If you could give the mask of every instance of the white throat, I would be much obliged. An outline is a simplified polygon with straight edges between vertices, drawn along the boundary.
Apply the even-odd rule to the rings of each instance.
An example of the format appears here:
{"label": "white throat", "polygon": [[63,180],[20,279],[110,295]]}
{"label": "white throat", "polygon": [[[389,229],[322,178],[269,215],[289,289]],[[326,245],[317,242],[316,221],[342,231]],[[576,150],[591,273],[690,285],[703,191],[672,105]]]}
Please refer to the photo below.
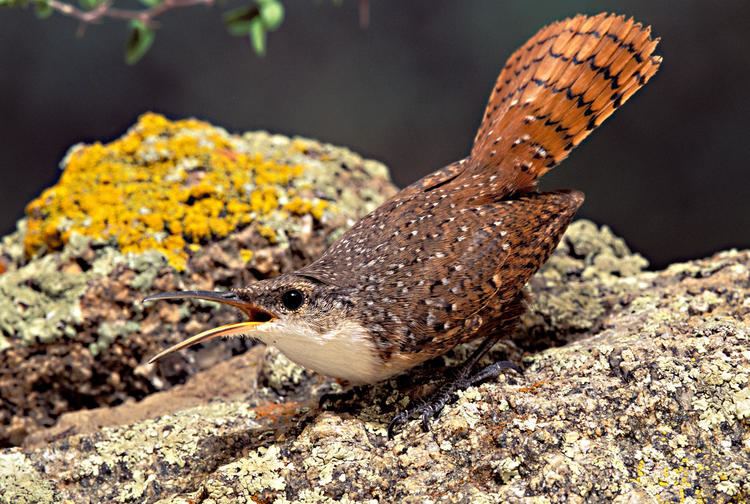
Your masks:
{"label": "white throat", "polygon": [[312,326],[302,323],[274,321],[252,334],[266,344],[276,347],[291,360],[305,367],[325,375],[347,380],[355,384],[372,383],[382,380],[393,374],[378,355],[364,328],[356,322],[346,321],[330,331],[321,335]]}

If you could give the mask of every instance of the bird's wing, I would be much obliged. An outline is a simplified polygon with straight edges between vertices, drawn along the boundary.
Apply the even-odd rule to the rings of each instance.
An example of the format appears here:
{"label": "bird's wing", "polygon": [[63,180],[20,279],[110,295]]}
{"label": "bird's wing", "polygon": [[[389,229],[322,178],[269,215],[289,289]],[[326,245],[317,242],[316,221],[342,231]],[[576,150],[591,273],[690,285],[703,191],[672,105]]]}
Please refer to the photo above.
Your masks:
{"label": "bird's wing", "polygon": [[404,351],[419,351],[423,345],[435,345],[439,349],[441,340],[456,343],[476,335],[474,331],[488,322],[488,317],[502,319],[505,307],[515,299],[528,280],[549,257],[583,200],[583,194],[574,190],[545,193],[532,193],[493,204],[474,207],[455,208],[448,218],[440,218],[428,233],[412,241],[408,229],[392,239],[390,245],[409,251],[391,261],[396,267],[380,274],[377,287],[387,298],[384,302],[400,307],[400,311],[408,314],[409,334],[404,335]]}

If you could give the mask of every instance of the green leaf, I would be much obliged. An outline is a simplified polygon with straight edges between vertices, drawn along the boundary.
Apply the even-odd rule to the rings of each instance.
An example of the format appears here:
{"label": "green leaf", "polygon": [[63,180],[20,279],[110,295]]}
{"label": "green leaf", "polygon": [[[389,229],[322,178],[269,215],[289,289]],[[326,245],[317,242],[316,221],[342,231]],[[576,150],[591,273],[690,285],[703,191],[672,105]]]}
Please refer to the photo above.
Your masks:
{"label": "green leaf", "polygon": [[251,28],[251,21],[259,16],[259,11],[257,6],[244,6],[227,11],[224,15],[224,21],[230,34],[237,36],[246,36],[250,34]]}
{"label": "green leaf", "polygon": [[260,56],[265,56],[267,32],[278,28],[284,19],[284,10],[282,4],[277,0],[255,0],[255,4],[232,9],[224,14],[224,21],[231,35],[248,36],[255,52]]}
{"label": "green leaf", "polygon": [[131,30],[126,46],[126,53],[125,57],[127,64],[133,65],[142,58],[150,48],[153,43],[155,36],[154,30],[146,25],[141,20],[132,20],[130,24]]}
{"label": "green leaf", "polygon": [[161,4],[163,0],[139,0],[141,4],[151,8]]}
{"label": "green leaf", "polygon": [[256,53],[260,56],[264,56],[266,51],[266,29],[262,21],[258,16],[251,21],[250,30],[250,41]]}
{"label": "green leaf", "polygon": [[85,10],[91,10],[98,6],[100,4],[101,0],[78,0],[79,5]]}
{"label": "green leaf", "polygon": [[0,7],[20,7],[25,8],[30,4],[29,0],[0,0]]}
{"label": "green leaf", "polygon": [[275,30],[282,24],[284,17],[284,8],[282,4],[276,0],[266,1],[262,3],[258,0],[260,9],[260,16],[263,21],[266,30],[271,31]]}
{"label": "green leaf", "polygon": [[53,11],[52,7],[48,4],[50,3],[46,0],[37,0],[34,4],[36,16],[41,19],[47,18],[52,15]]}
{"label": "green leaf", "polygon": [[243,37],[249,35],[251,28],[251,21],[236,21],[231,23],[227,23],[227,28],[230,34],[234,36],[241,36]]}

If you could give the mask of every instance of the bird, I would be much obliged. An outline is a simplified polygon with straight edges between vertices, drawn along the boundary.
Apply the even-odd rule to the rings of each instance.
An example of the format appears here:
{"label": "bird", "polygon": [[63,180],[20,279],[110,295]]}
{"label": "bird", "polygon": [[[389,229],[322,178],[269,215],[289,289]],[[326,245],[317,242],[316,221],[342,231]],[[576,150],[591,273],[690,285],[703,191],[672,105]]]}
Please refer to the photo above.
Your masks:
{"label": "bird", "polygon": [[577,190],[538,191],[537,180],[560,162],[609,116],[655,75],[663,59],[653,53],[660,39],[651,37],[651,28],[622,15],[603,13],[591,16],[579,15],[545,26],[509,57],[493,88],[469,155],[409,185],[356,223],[313,262],[296,271],[221,292],[196,290],[159,293],[143,300],[203,299],[234,307],[244,313],[246,320],[210,329],[178,343],[150,359],[152,363],[176,351],[219,337],[246,336],[277,348],[290,359],[313,371],[354,384],[379,383],[474,339],[483,342],[433,396],[397,413],[387,428],[389,436],[400,426],[419,416],[425,431],[458,390],[494,377],[506,369],[522,370],[515,364],[504,360],[474,371],[481,357],[514,325],[526,307],[525,283],[548,259],[585,198]]}

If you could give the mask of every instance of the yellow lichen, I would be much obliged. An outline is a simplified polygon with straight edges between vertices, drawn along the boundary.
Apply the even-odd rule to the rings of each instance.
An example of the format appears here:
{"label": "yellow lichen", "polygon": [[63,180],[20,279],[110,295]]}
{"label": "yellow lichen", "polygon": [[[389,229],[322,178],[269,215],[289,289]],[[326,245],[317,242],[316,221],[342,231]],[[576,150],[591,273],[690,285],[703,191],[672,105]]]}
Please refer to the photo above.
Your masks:
{"label": "yellow lichen", "polygon": [[277,243],[278,239],[277,233],[272,227],[265,225],[260,225],[257,229],[258,233],[262,236],[272,244]]}
{"label": "yellow lichen", "polygon": [[[299,215],[308,213],[320,220],[328,204],[321,200],[307,200],[298,196],[289,184],[304,171],[300,165],[290,165],[235,149],[232,136],[203,122],[191,119],[172,122],[160,115],[147,113],[121,138],[108,144],[97,143],[72,149],[59,183],[45,191],[27,206],[28,225],[24,245],[29,257],[45,250],[61,249],[73,233],[115,243],[125,254],[156,250],[165,255],[171,265],[179,270],[184,269],[189,256],[208,240],[222,238],[259,217],[278,211]],[[276,240],[276,232],[267,226],[260,226],[259,233],[272,241]]]}
{"label": "yellow lichen", "polygon": [[243,262],[248,263],[252,260],[254,253],[252,250],[248,249],[241,249],[240,251],[240,255]]}
{"label": "yellow lichen", "polygon": [[295,196],[283,208],[294,215],[312,214],[311,215],[318,219],[322,218],[323,213],[328,206],[328,202],[321,200],[312,201],[303,199],[299,197]]}

